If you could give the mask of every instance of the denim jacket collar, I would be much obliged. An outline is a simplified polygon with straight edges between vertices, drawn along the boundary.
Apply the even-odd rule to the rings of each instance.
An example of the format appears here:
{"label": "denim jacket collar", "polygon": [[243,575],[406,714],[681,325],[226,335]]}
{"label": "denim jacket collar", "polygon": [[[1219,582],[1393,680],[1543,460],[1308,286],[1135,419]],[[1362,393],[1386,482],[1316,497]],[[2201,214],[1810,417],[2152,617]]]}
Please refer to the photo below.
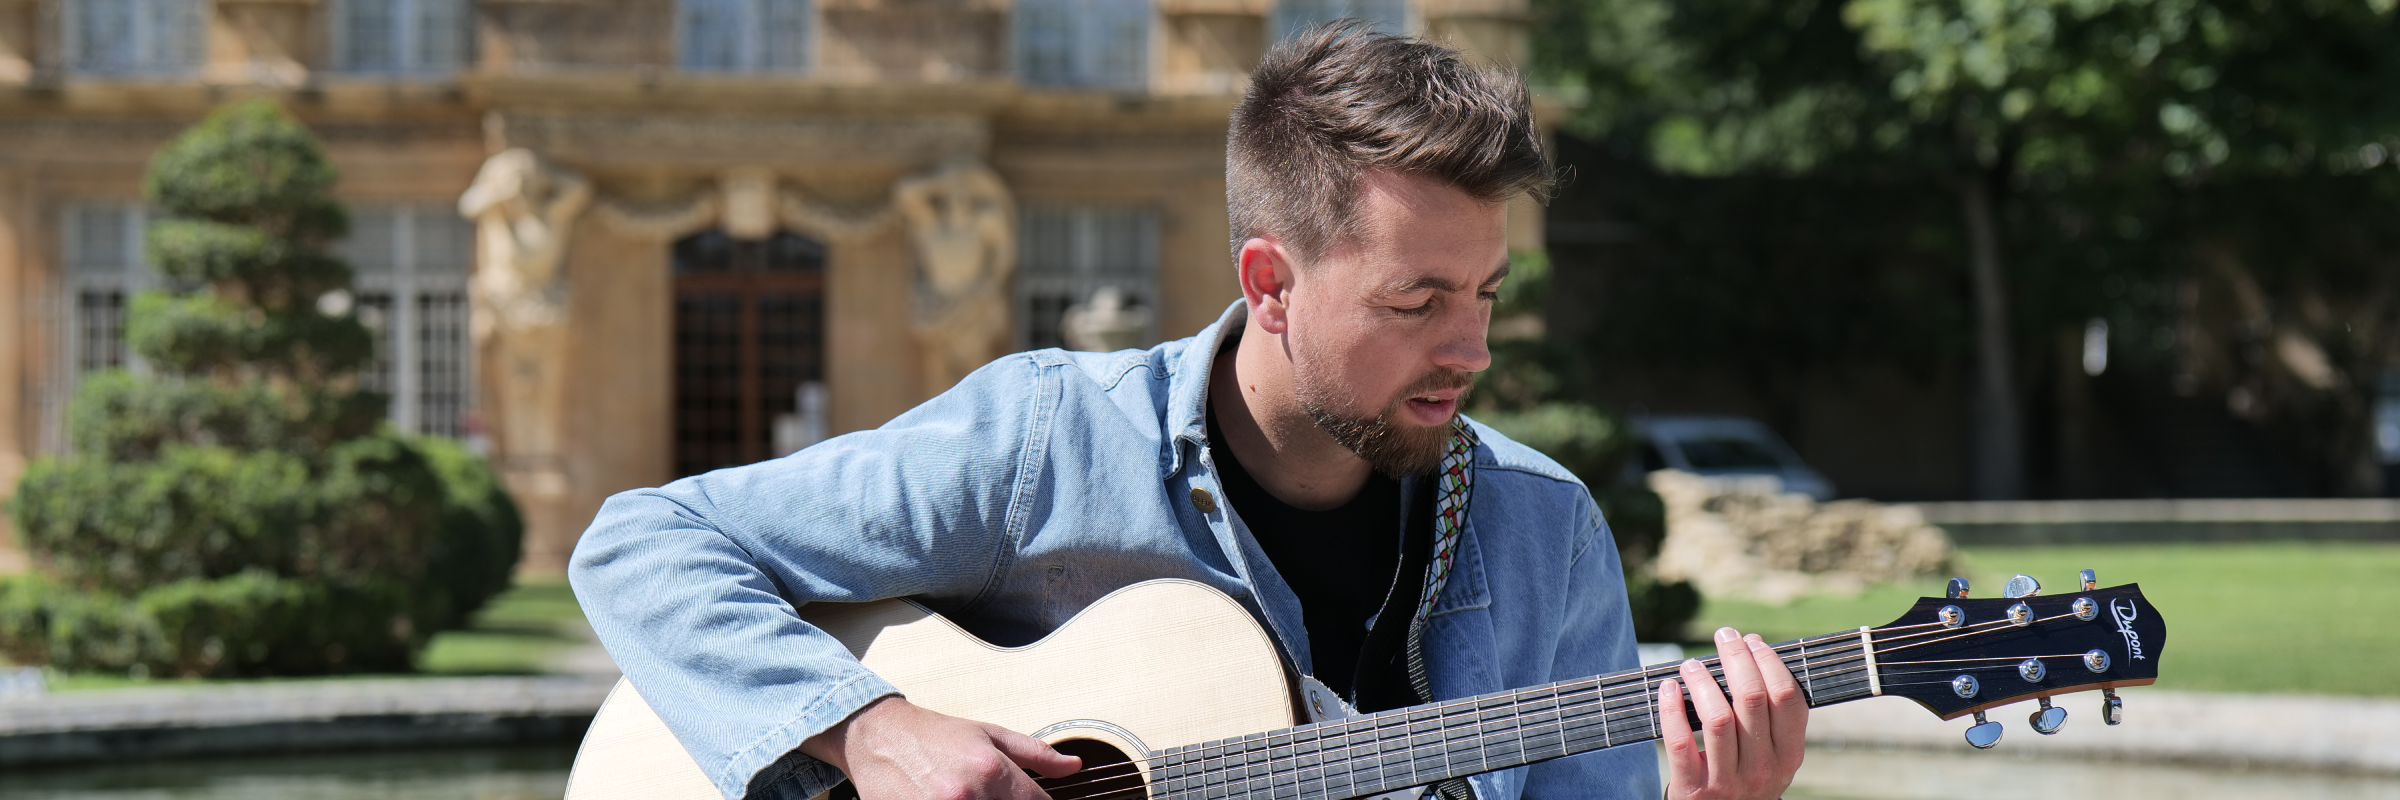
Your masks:
{"label": "denim jacket collar", "polygon": [[1206,447],[1207,435],[1205,425],[1209,384],[1215,358],[1229,340],[1247,323],[1247,300],[1236,300],[1222,313],[1217,321],[1194,336],[1190,341],[1195,345],[1173,355],[1169,368],[1167,413],[1165,418],[1170,435],[1161,477],[1171,476],[1182,470],[1186,452],[1196,453]]}

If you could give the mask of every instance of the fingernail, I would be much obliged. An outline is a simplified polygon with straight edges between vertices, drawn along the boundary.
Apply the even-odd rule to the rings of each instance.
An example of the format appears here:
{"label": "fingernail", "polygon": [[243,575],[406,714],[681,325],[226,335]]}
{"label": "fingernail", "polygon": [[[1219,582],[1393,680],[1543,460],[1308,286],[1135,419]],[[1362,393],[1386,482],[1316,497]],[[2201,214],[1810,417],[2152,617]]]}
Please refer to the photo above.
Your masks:
{"label": "fingernail", "polygon": [[1739,634],[1736,630],[1730,627],[1722,627],[1716,632],[1715,636],[1718,641],[1725,642],[1731,642],[1738,638]]}
{"label": "fingernail", "polygon": [[1764,644],[1763,639],[1760,635],[1754,633],[1746,636],[1745,639],[1753,644],[1762,645]]}

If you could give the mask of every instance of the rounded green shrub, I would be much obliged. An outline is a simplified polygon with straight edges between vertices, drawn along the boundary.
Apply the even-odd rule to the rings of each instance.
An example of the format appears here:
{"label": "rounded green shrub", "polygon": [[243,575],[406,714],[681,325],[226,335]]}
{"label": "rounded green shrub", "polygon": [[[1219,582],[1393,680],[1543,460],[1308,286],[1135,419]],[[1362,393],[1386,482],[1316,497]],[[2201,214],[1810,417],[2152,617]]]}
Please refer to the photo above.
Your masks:
{"label": "rounded green shrub", "polygon": [[329,293],[347,291],[352,272],[322,250],[347,220],[328,194],[335,174],[306,129],[263,100],[221,110],[164,148],[153,162],[146,187],[166,216],[148,231],[151,258],[179,290],[139,295],[129,307],[126,339],[148,369],[87,376],[69,414],[70,454],[31,464],[8,508],[40,571],[0,582],[0,656],[67,669],[214,676],[404,670],[428,636],[463,624],[473,611],[506,587],[519,553],[522,521],[488,465],[452,441],[399,434],[381,420],[387,397],[361,388],[355,372],[374,356],[371,332],[341,303],[320,303]]}

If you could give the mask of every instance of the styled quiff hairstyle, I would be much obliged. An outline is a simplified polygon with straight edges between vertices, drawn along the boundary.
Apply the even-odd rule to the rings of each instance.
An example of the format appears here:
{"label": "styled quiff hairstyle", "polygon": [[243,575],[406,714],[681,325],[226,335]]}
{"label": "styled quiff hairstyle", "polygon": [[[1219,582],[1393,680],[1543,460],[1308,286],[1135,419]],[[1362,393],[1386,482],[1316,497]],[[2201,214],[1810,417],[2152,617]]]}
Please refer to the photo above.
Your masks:
{"label": "styled quiff hairstyle", "polygon": [[1521,192],[1546,201],[1553,180],[1522,80],[1514,72],[1470,66],[1457,51],[1444,45],[1367,31],[1355,21],[1338,21],[1272,47],[1254,71],[1247,94],[1233,111],[1228,143],[1228,205],[1235,255],[1248,238],[1272,237],[1302,262],[1313,261],[1353,234],[1360,174],[1371,169],[1418,174],[1448,184],[1485,203],[1500,203]]}

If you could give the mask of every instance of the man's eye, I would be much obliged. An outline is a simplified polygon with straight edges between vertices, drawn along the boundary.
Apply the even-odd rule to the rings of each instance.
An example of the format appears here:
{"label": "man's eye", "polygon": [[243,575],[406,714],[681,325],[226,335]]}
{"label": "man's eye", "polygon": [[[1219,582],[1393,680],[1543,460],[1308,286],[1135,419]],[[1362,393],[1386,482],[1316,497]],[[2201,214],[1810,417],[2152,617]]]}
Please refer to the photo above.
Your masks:
{"label": "man's eye", "polygon": [[1435,305],[1434,300],[1429,299],[1419,305],[1411,307],[1396,307],[1392,309],[1397,313],[1409,316],[1422,316],[1433,312]]}
{"label": "man's eye", "polygon": [[1486,301],[1496,302],[1501,297],[1495,289],[1490,291],[1484,291],[1479,293],[1479,299]]}

